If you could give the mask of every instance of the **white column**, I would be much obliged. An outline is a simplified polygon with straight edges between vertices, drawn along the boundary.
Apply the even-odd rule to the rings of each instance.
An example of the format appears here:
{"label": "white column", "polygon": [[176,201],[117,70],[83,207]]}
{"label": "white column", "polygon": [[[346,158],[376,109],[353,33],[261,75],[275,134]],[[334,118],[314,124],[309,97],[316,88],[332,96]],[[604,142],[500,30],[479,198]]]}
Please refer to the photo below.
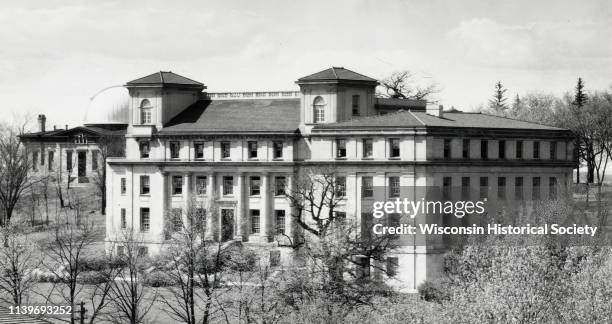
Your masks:
{"label": "white column", "polygon": [[190,210],[192,206],[192,186],[193,188],[192,181],[192,174],[193,173],[189,172],[184,175],[184,186],[183,186],[185,191],[183,195],[185,200],[184,203],[184,212],[182,216],[183,220],[183,224],[187,225],[187,217],[190,213],[194,211]]}
{"label": "white column", "polygon": [[263,241],[268,242],[270,239],[270,228],[272,223],[271,219],[270,202],[270,176],[266,171],[262,175],[262,186],[261,193],[262,205],[262,209],[260,215],[260,231]]}
{"label": "white column", "polygon": [[238,174],[238,188],[236,197],[237,197],[236,211],[235,228],[235,239],[242,241],[245,235],[244,232],[244,225],[246,217],[244,212],[245,208],[245,175],[243,171]]}

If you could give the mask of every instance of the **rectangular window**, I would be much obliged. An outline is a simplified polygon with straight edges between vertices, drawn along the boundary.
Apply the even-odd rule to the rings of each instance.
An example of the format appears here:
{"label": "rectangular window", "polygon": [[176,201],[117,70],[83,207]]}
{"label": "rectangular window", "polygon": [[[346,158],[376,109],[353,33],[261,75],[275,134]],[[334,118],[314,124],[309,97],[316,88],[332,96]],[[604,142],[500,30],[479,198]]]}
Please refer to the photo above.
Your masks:
{"label": "rectangular window", "polygon": [[483,198],[487,198],[488,196],[488,177],[480,177],[480,190],[479,195],[481,199]]}
{"label": "rectangular window", "polygon": [[173,208],[172,211],[172,227],[173,231],[178,232],[182,230],[183,229],[182,210],[181,208]]}
{"label": "rectangular window", "polygon": [[32,154],[32,169],[33,171],[37,171],[38,169],[38,156],[39,152],[38,151],[34,151]]}
{"label": "rectangular window", "polygon": [[231,147],[230,142],[221,142],[221,158],[224,159],[229,159],[230,157],[230,149]]}
{"label": "rectangular window", "polygon": [[281,141],[274,141],[273,144],[273,159],[279,159],[283,158],[283,142]]}
{"label": "rectangular window", "polygon": [[335,184],[336,196],[339,197],[345,197],[346,195],[346,177],[340,176],[335,178]]}
{"label": "rectangular window", "polygon": [[552,141],[551,143],[550,141],[550,160],[556,160],[557,154],[557,143],[556,141]]}
{"label": "rectangular window", "polygon": [[117,246],[117,256],[120,256],[121,257],[125,255],[125,247],[123,246]]}
{"label": "rectangular window", "polygon": [[506,198],[506,178],[504,177],[498,177],[497,182],[497,198],[500,200],[505,200]]}
{"label": "rectangular window", "polygon": [[256,159],[258,156],[258,145],[256,141],[248,141],[248,158],[251,159]]}
{"label": "rectangular window", "polygon": [[451,196],[452,186],[452,177],[443,177],[442,192],[442,199],[445,200],[450,200]]}
{"label": "rectangular window", "polygon": [[392,176],[390,177],[389,178],[389,197],[399,197],[400,195],[400,177],[396,176]]}
{"label": "rectangular window", "polygon": [[260,194],[261,182],[261,178],[258,176],[252,176],[254,177],[250,177],[249,183],[250,193],[251,196],[259,196]]}
{"label": "rectangular window", "polygon": [[127,188],[126,178],[121,178],[120,181],[120,191],[122,195],[126,194]]}
{"label": "rectangular window", "polygon": [[515,200],[522,200],[523,198],[523,177],[516,177],[515,180]]}
{"label": "rectangular window", "polygon": [[150,194],[150,181],[149,176],[145,175],[141,176],[140,177],[140,194],[142,195],[146,195]]}
{"label": "rectangular window", "polygon": [[140,143],[139,141],[140,157],[143,158],[149,158],[150,152],[150,142],[146,141],[141,141]]}
{"label": "rectangular window", "polygon": [[505,159],[506,157],[505,151],[506,149],[506,144],[505,140],[499,140],[498,145],[498,151],[499,159]]}
{"label": "rectangular window", "polygon": [[539,200],[540,198],[540,177],[533,177],[532,180],[532,200]]}
{"label": "rectangular window", "polygon": [[144,258],[148,256],[148,247],[144,246],[139,246],[137,252],[137,257],[142,258]]}
{"label": "rectangular window", "polygon": [[204,159],[204,143],[202,142],[194,142],[194,149],[195,159]]}
{"label": "rectangular window", "polygon": [[121,208],[121,214],[120,225],[121,229],[126,229],[127,225],[126,213],[126,209],[125,208]]}
{"label": "rectangular window", "polygon": [[183,191],[183,177],[181,176],[173,176],[172,179],[172,191],[173,195],[182,195]]}
{"label": "rectangular window", "polygon": [[151,113],[152,113],[151,109],[141,109],[141,124],[151,124],[152,118]]}
{"label": "rectangular window", "polygon": [[393,277],[397,275],[397,272],[399,265],[398,257],[394,256],[388,256],[386,259],[386,270],[387,274],[389,277]]}
{"label": "rectangular window", "polygon": [[254,234],[260,233],[260,210],[250,210],[251,229],[251,233]]}
{"label": "rectangular window", "polygon": [[198,230],[204,232],[206,231],[206,210],[203,208],[196,208],[195,215],[195,219],[190,220],[192,221],[191,226],[194,226],[196,230]]}
{"label": "rectangular window", "polygon": [[464,200],[468,200],[470,197],[470,177],[462,177],[461,180],[461,198]]}
{"label": "rectangular window", "polygon": [[205,176],[197,176],[196,179],[196,194],[199,195],[206,195],[207,191],[207,177]]}
{"label": "rectangular window", "polygon": [[444,139],[443,142],[443,155],[444,159],[450,159],[451,157],[451,140],[449,139]]}
{"label": "rectangular window", "polygon": [[557,178],[555,177],[550,177],[549,180],[549,198],[554,200],[555,199],[557,198]]}
{"label": "rectangular window", "polygon": [[363,158],[372,158],[373,156],[373,140],[371,139],[364,139],[362,140],[363,148]]}
{"label": "rectangular window", "polygon": [[336,158],[346,158],[346,140],[344,139],[337,139],[336,142],[337,149],[336,150]]}
{"label": "rectangular window", "polygon": [[170,158],[173,159],[177,159],[179,158],[180,148],[180,142],[176,141],[172,141],[168,144],[170,144]]}
{"label": "rectangular window", "polygon": [[233,195],[233,177],[231,176],[224,176],[223,179],[223,195]]}
{"label": "rectangular window", "polygon": [[66,151],[66,170],[69,172],[71,172],[73,167],[72,158],[73,152],[71,151]]}
{"label": "rectangular window", "polygon": [[517,141],[516,144],[516,158],[518,159],[522,159],[523,157],[523,141]]}
{"label": "rectangular window", "polygon": [[462,144],[462,158],[465,159],[469,159],[470,155],[470,140],[468,139],[463,139]]}
{"label": "rectangular window", "polygon": [[534,141],[533,146],[533,158],[536,159],[540,159],[540,142]]}
{"label": "rectangular window", "polygon": [[150,231],[150,212],[149,208],[140,208],[140,231],[145,233]]}
{"label": "rectangular window", "polygon": [[98,170],[98,151],[96,150],[92,150],[92,170]]}
{"label": "rectangular window", "polygon": [[276,196],[280,196],[285,195],[286,183],[286,177],[282,176],[278,176],[276,177],[275,178],[275,194]]}
{"label": "rectangular window", "polygon": [[285,234],[285,210],[275,210],[276,230],[276,234],[281,235]]}
{"label": "rectangular window", "polygon": [[48,170],[51,171],[53,170],[54,164],[54,151],[48,151]]}
{"label": "rectangular window", "polygon": [[368,198],[373,197],[373,178],[370,176],[363,176],[362,179],[362,198]]}
{"label": "rectangular window", "polygon": [[400,142],[399,138],[391,138],[390,140],[389,138],[390,154],[390,158],[399,158],[400,156]]}
{"label": "rectangular window", "polygon": [[358,95],[353,95],[352,98],[352,115],[354,116],[358,116],[360,115],[359,102],[360,96]]}
{"label": "rectangular window", "polygon": [[486,140],[481,140],[481,159],[486,160],[488,159],[488,141]]}

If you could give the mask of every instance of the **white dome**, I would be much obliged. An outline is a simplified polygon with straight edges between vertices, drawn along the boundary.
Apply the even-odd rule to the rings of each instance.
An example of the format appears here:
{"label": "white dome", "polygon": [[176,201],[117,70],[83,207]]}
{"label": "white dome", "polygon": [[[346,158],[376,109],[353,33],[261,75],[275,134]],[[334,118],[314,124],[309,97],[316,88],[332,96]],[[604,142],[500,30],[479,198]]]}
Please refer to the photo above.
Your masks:
{"label": "white dome", "polygon": [[84,124],[128,124],[129,120],[129,93],[127,89],[123,87],[112,87],[103,90],[94,96],[90,102],[85,117]]}

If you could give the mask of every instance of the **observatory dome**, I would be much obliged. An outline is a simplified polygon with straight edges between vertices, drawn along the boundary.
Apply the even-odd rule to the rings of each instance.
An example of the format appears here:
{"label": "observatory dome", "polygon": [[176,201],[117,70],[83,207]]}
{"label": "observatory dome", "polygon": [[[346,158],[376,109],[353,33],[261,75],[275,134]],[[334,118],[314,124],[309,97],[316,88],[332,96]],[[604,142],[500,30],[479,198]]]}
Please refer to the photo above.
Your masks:
{"label": "observatory dome", "polygon": [[127,88],[117,86],[105,89],[97,93],[90,101],[85,117],[84,125],[107,124],[129,124],[129,101],[130,97]]}

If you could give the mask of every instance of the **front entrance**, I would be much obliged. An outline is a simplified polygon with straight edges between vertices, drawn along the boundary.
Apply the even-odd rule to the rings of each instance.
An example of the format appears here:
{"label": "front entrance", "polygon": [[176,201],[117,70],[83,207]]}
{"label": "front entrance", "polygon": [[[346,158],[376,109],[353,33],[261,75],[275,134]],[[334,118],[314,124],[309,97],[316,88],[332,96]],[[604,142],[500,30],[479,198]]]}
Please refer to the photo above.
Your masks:
{"label": "front entrance", "polygon": [[234,209],[221,209],[221,241],[223,242],[231,240],[234,238]]}
{"label": "front entrance", "polygon": [[84,151],[78,151],[77,163],[78,167],[78,174],[79,182],[84,182],[83,179],[86,175],[86,152]]}

